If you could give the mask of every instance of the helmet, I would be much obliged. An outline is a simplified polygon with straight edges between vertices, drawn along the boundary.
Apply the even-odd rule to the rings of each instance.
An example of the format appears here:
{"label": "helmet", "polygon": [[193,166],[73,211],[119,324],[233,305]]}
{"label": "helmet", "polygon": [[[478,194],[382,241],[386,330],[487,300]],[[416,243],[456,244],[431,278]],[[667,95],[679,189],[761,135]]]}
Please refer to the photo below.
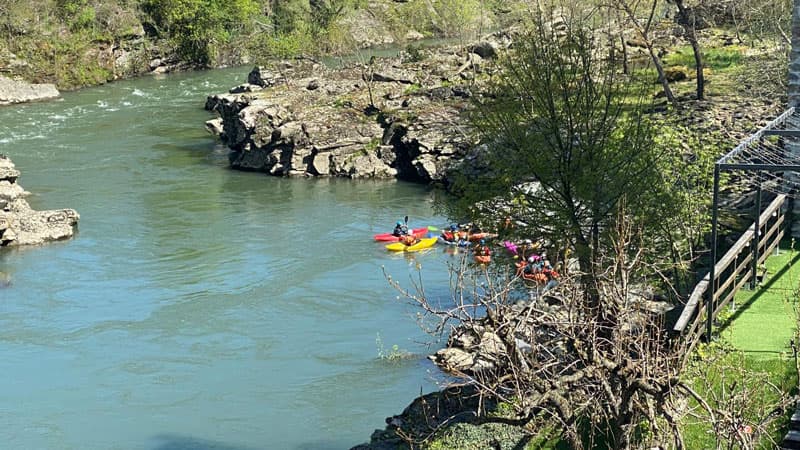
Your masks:
{"label": "helmet", "polygon": [[397,220],[396,225],[401,226],[403,223],[404,222],[398,221]]}
{"label": "helmet", "polygon": [[480,242],[480,244],[485,244],[485,240],[483,239],[481,239]]}
{"label": "helmet", "polygon": [[525,239],[524,242],[526,244],[530,244],[533,242],[529,239]]}
{"label": "helmet", "polygon": [[457,230],[457,228],[458,228],[456,224],[451,224],[450,226],[450,230],[453,231]]}

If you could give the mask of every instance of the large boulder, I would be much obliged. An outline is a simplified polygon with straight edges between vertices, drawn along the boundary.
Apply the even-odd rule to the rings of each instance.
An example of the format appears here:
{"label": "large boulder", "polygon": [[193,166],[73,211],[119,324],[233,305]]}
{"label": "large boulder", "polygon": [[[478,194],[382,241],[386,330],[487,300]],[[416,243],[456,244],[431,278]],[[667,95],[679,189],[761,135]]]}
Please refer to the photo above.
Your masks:
{"label": "large boulder", "polygon": [[75,226],[79,219],[78,213],[71,209],[40,211],[33,210],[24,198],[29,194],[16,183],[19,174],[11,160],[4,156],[0,155],[0,246],[11,246],[41,244],[46,242],[68,238],[73,236]]}
{"label": "large boulder", "polygon": [[277,84],[279,80],[279,76],[265,67],[261,66],[257,66],[252,69],[247,78],[247,84],[254,85],[264,88],[273,86]]}
{"label": "large boulder", "polygon": [[60,95],[54,84],[32,84],[20,81],[13,80],[6,77],[0,76],[0,105],[5,105],[58,98]]}
{"label": "large boulder", "polygon": [[[458,123],[463,121],[461,114],[468,105],[469,90],[460,86],[442,86],[442,78],[432,72],[436,66],[451,78],[464,59],[442,49],[435,61],[404,62],[399,58],[376,58],[371,64],[372,77],[365,77],[364,64],[357,63],[337,69],[330,69],[313,60],[295,60],[290,63],[279,63],[281,68],[255,67],[248,77],[248,83],[228,93],[209,96],[204,108],[219,115],[219,119],[207,122],[207,128],[229,146],[231,166],[236,169],[260,171],[279,176],[327,176],[357,178],[397,178],[425,182],[444,182],[453,161],[461,158],[468,147],[467,134],[459,129]],[[280,84],[276,81],[275,73],[280,73]]]}

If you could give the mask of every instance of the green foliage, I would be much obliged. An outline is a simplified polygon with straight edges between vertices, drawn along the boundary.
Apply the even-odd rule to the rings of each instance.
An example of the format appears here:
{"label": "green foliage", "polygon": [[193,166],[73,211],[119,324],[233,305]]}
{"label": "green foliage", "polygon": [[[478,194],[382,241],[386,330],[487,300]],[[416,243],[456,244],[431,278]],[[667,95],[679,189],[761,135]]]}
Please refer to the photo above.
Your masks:
{"label": "green foliage", "polygon": [[340,25],[339,20],[353,10],[366,7],[366,2],[362,0],[283,0],[274,3],[269,18],[269,29],[264,29],[250,40],[249,51],[258,60],[277,58],[288,58],[306,54],[325,52],[337,53],[343,51],[352,51],[353,45],[348,31]]}
{"label": "green foliage", "polygon": [[657,163],[656,177],[652,180],[657,189],[653,190],[650,202],[643,203],[637,213],[639,219],[650,232],[646,236],[648,246],[671,263],[673,280],[679,287],[688,288],[694,280],[690,265],[705,248],[705,237],[710,229],[710,212],[713,165],[720,148],[728,148],[731,144],[729,139],[719,134],[699,133],[684,125],[675,118],[662,118],[653,122],[656,132],[654,138],[655,145],[664,150]]}
{"label": "green foliage", "polygon": [[295,29],[285,34],[261,33],[255,36],[248,44],[249,49],[251,54],[255,55],[257,60],[261,61],[267,59],[286,59],[301,55],[316,47],[313,35],[309,32],[306,24],[300,23]]}
{"label": "green foliage", "polygon": [[[530,34],[517,40],[514,53],[501,62],[501,73],[492,86],[490,95],[478,105],[472,119],[486,145],[485,162],[488,170],[483,178],[468,173],[456,180],[454,187],[469,204],[499,195],[525,202],[522,215],[535,228],[526,232],[546,235],[552,242],[567,243],[575,247],[583,270],[588,273],[593,265],[590,257],[602,243],[602,230],[610,229],[619,207],[624,202],[630,211],[640,211],[644,206],[656,207],[655,197],[660,189],[658,167],[663,151],[654,139],[655,129],[644,116],[648,106],[647,86],[642,81],[621,77],[616,66],[597,55],[601,50],[594,47],[591,30],[575,17],[562,36],[547,26],[546,14],[533,18]],[[542,188],[519,190],[519,185],[536,180]]]}
{"label": "green foliage", "polygon": [[95,22],[96,14],[94,7],[86,7],[81,9],[79,13],[75,15],[72,23],[71,28],[73,31],[78,30],[91,28]]}
{"label": "green foliage", "polygon": [[364,154],[368,154],[373,153],[377,150],[381,143],[381,138],[379,137],[375,137],[377,138],[373,138],[366,144],[365,145],[364,149],[366,153]]}
{"label": "green foliage", "polygon": [[202,64],[210,64],[215,58],[218,47],[230,40],[231,36],[237,32],[241,32],[250,27],[251,21],[259,11],[259,4],[254,0],[143,0],[142,7],[150,16],[159,30],[164,36],[175,40],[180,55],[190,61]]}
{"label": "green foliage", "polygon": [[87,3],[87,0],[57,0],[56,5],[62,15],[69,23],[70,30],[77,31],[92,28],[95,22],[96,13],[95,8]]}
{"label": "green foliage", "polygon": [[467,30],[480,25],[481,3],[479,0],[435,0],[430,2],[431,7],[433,14],[431,18],[433,27],[442,35],[450,37],[462,35]]}
{"label": "green foliage", "polygon": [[448,449],[471,450],[482,450],[492,448],[510,449],[515,448],[536,448],[524,446],[530,437],[521,428],[501,423],[470,424],[465,422],[448,428],[445,432],[435,438],[429,445],[428,450],[444,450]]}
{"label": "green foliage", "polygon": [[409,85],[404,89],[403,94],[404,95],[413,95],[418,93],[421,91],[422,87],[419,83],[414,83]]}
{"label": "green foliage", "polygon": [[480,0],[412,0],[406,3],[392,4],[386,18],[391,28],[400,33],[412,29],[427,35],[434,35],[446,37],[467,37],[482,30],[486,32],[494,16],[490,8]]}
{"label": "green foliage", "polygon": [[276,3],[272,12],[271,19],[274,31],[273,35],[280,36],[288,35],[299,29],[308,27],[308,17],[310,13],[308,1],[296,0],[284,0]]}
{"label": "green foliage", "polygon": [[60,9],[66,14],[71,16],[77,14],[83,7],[87,6],[87,0],[56,0],[56,6]]}
{"label": "green foliage", "polygon": [[376,344],[378,351],[378,358],[385,361],[392,362],[399,362],[399,361],[408,359],[413,356],[408,352],[399,348],[398,344],[394,344],[389,350],[385,349],[381,338],[379,332],[376,336]]}
{"label": "green foliage", "polygon": [[405,51],[408,56],[407,61],[410,62],[418,62],[425,58],[419,45],[408,44],[405,49]]}
{"label": "green foliage", "polygon": [[[729,46],[718,48],[707,48],[702,54],[704,66],[716,70],[722,70],[730,68],[739,64],[743,58],[743,48],[736,46]],[[681,48],[665,57],[663,61],[669,65],[678,66],[685,66],[694,69],[697,67],[691,47],[686,46]]]}
{"label": "green foliage", "polygon": [[44,39],[40,37],[26,37],[15,40],[13,49],[19,57],[25,59],[29,65],[21,69],[19,73],[28,80],[53,83],[64,90],[82,86],[102,84],[112,79],[113,75],[111,68],[103,66],[87,34],[71,34],[63,36],[55,36]]}

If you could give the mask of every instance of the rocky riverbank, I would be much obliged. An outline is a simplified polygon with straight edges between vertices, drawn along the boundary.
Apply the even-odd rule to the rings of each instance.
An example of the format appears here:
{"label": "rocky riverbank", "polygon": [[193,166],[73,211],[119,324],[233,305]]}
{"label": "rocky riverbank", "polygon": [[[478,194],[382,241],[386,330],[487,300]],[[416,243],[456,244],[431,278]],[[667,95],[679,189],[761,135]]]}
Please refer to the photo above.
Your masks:
{"label": "rocky riverbank", "polygon": [[17,182],[20,173],[10,159],[4,155],[0,155],[0,246],[34,245],[72,237],[80,215],[75,210],[67,209],[40,211],[33,210],[25,199],[28,194]]}
{"label": "rocky riverbank", "polygon": [[256,67],[249,75],[246,83],[231,89],[229,93],[209,96],[205,109],[219,113],[219,118],[208,121],[206,127],[231,148],[230,160],[233,168],[258,171],[280,176],[327,176],[357,178],[395,178],[423,182],[446,183],[450,173],[457,163],[467,157],[473,143],[465,124],[469,101],[475,90],[475,77],[491,68],[490,58],[511,42],[507,33],[499,33],[473,46],[423,49],[412,55],[405,52],[394,58],[372,58],[336,70],[316,61],[300,60],[279,62],[271,67]]}

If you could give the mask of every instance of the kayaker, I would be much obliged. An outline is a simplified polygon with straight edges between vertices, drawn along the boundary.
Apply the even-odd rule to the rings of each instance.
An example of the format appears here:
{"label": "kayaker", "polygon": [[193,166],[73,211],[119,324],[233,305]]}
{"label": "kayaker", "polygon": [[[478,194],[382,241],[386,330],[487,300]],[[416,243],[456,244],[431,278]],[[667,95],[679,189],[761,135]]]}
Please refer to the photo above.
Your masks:
{"label": "kayaker", "polygon": [[491,256],[491,252],[490,248],[486,245],[485,239],[481,239],[478,246],[475,251],[476,255],[481,256]]}
{"label": "kayaker", "polygon": [[392,235],[397,236],[397,237],[404,236],[409,234],[409,231],[407,226],[404,222],[400,221],[397,221],[394,229],[392,233]]}
{"label": "kayaker", "polygon": [[512,242],[507,240],[502,242],[502,244],[504,248],[508,251],[510,255],[512,255],[515,259],[518,258],[518,246]]}
{"label": "kayaker", "polygon": [[519,244],[520,259],[526,260],[532,254],[539,249],[541,245],[538,241],[534,242],[530,239],[525,239],[520,246]]}
{"label": "kayaker", "polygon": [[418,240],[417,239],[414,235],[410,234],[407,234],[399,236],[399,242],[400,242],[407,246],[411,246],[415,244]]}
{"label": "kayaker", "polygon": [[443,239],[448,242],[456,242],[457,240],[457,227],[454,223],[453,225],[450,225],[449,229],[444,230],[442,233],[442,239]]}

